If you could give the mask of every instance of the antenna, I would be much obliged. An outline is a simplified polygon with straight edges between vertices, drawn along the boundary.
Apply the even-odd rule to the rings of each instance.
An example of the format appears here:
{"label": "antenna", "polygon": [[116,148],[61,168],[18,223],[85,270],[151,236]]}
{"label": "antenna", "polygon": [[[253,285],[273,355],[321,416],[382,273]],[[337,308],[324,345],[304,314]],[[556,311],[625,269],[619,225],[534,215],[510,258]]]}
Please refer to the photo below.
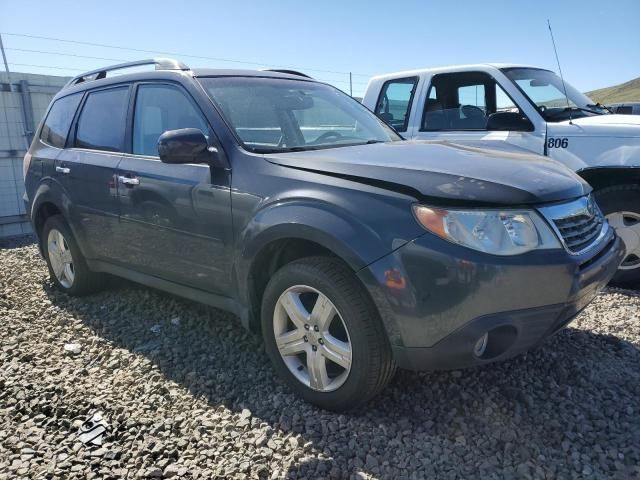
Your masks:
{"label": "antenna", "polygon": [[569,113],[569,123],[572,124],[572,117],[570,105],[569,100],[567,93],[566,86],[563,75],[559,59],[552,29],[549,18],[547,21],[554,50],[554,52],[560,75],[562,82],[564,93],[567,105],[567,110]]}

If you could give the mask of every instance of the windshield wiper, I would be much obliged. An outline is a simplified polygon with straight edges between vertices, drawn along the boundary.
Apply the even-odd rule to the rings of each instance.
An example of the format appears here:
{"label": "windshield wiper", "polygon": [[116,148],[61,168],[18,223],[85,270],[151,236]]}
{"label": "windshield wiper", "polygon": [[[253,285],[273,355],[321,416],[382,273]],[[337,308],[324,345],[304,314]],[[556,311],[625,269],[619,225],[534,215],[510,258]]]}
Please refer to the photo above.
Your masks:
{"label": "windshield wiper", "polygon": [[545,112],[548,119],[555,118],[561,114],[566,113],[573,111],[581,111],[597,115],[601,115],[605,114],[602,112],[583,107],[574,106],[572,107],[566,107],[561,110],[553,112]]}
{"label": "windshield wiper", "polygon": [[598,102],[599,103],[591,104],[586,104],[585,106],[589,108],[599,108],[603,110],[605,110],[610,113],[613,113],[610,108]]}

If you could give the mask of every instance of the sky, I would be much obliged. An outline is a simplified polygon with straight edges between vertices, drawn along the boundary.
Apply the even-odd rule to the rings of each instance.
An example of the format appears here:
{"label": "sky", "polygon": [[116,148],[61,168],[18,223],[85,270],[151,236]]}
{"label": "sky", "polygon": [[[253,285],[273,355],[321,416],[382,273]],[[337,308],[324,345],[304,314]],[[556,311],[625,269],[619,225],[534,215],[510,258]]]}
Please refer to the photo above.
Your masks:
{"label": "sky", "polygon": [[[236,68],[254,68],[284,67],[300,70],[349,92],[349,72],[353,73],[353,95],[361,96],[371,75],[410,69],[469,63],[503,62],[533,65],[557,70],[546,19],[551,21],[565,79],[582,91],[618,84],[640,76],[640,0],[564,0],[510,1],[504,0],[394,1],[326,0],[322,1],[286,0],[278,1],[130,0],[126,1],[0,0],[0,28],[10,70],[23,72],[70,75],[119,62],[159,56],[165,52],[193,67]],[[138,51],[28,37],[23,35],[53,38],[134,49]]]}

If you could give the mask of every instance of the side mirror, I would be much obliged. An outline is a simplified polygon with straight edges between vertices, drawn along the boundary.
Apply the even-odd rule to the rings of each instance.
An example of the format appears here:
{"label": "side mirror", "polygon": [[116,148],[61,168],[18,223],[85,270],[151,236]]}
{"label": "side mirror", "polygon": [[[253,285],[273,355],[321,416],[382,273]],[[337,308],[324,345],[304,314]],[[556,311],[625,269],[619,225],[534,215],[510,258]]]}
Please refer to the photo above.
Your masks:
{"label": "side mirror", "polygon": [[158,150],[161,161],[168,164],[208,163],[215,159],[216,155],[215,151],[210,151],[207,139],[202,131],[196,128],[187,128],[183,129],[165,131],[158,139]]}
{"label": "side mirror", "polygon": [[488,117],[486,129],[490,131],[533,131],[535,126],[525,117],[521,114],[516,112],[497,112],[492,114]]}

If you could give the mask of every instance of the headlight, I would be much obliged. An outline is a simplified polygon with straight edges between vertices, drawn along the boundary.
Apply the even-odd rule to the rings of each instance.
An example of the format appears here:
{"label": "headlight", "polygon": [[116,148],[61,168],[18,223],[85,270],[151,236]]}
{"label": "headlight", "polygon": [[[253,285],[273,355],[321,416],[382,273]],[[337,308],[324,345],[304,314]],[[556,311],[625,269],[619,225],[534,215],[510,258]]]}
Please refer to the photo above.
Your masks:
{"label": "headlight", "polygon": [[539,215],[534,210],[452,210],[438,209],[417,204],[414,208],[415,215],[419,223],[429,231],[449,241],[480,251],[496,255],[514,255],[524,253],[536,249],[545,249],[562,248],[559,241],[551,229]]}

